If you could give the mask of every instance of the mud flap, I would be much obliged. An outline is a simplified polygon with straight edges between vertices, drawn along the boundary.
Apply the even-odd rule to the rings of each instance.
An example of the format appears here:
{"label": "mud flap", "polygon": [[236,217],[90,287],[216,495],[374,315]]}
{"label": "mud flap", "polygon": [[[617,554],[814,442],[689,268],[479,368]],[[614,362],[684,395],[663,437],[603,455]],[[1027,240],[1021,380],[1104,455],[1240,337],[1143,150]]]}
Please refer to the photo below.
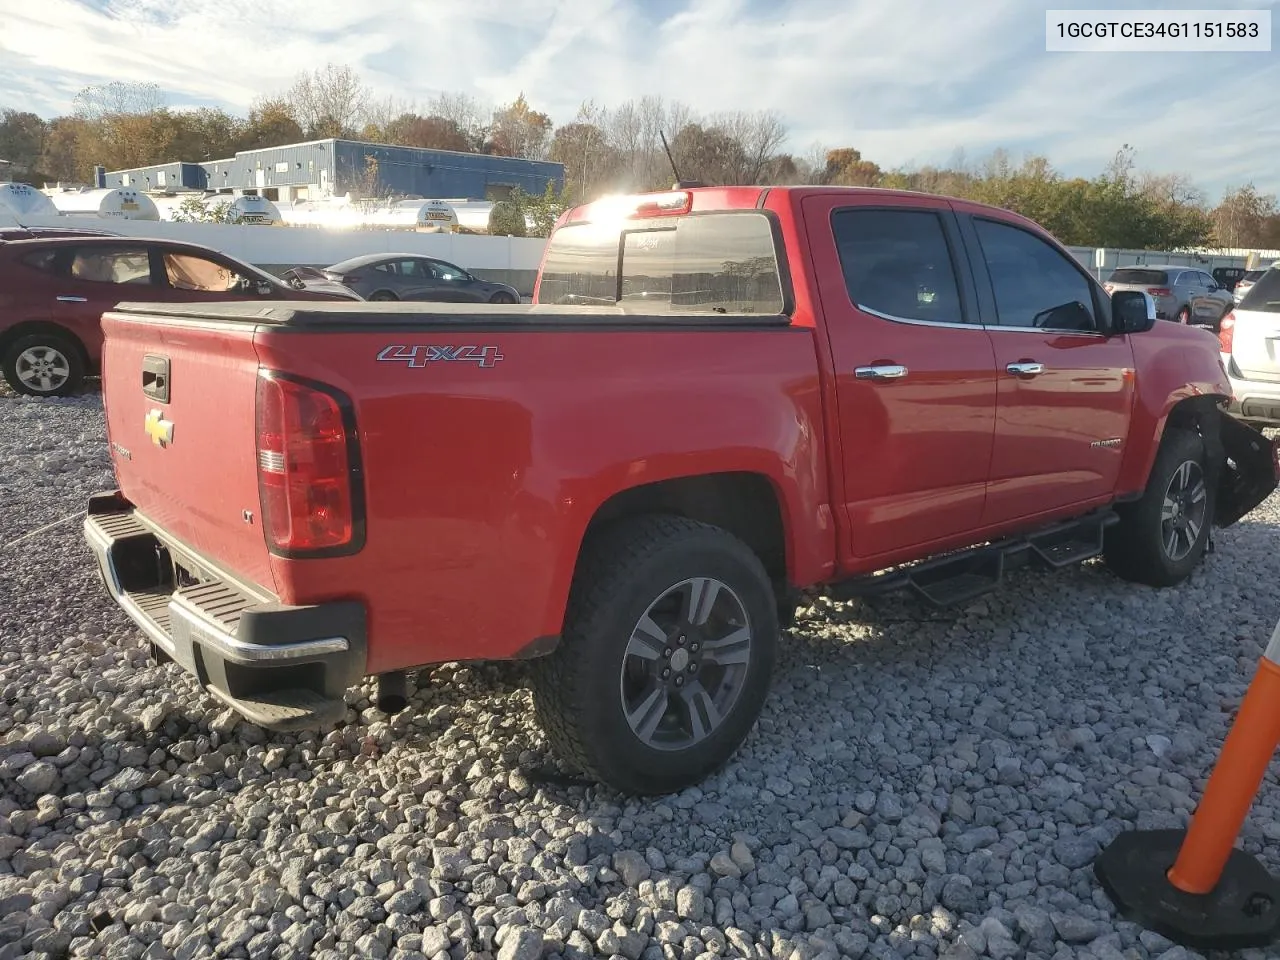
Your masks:
{"label": "mud flap", "polygon": [[[1277,461],[1276,444],[1261,433],[1222,411],[1216,411],[1216,428],[1216,438],[1206,437],[1211,462],[1220,463],[1214,521],[1217,526],[1226,527],[1240,520],[1270,496],[1280,483],[1280,465]],[[1218,445],[1220,452],[1213,450]]]}

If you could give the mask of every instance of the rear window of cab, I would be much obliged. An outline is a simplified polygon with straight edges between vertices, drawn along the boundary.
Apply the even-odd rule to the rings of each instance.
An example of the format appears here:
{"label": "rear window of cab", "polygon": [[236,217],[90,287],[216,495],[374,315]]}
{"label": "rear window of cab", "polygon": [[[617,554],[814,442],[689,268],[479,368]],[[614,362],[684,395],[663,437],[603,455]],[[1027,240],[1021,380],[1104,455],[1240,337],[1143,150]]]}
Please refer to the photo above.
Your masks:
{"label": "rear window of cab", "polygon": [[640,313],[687,312],[777,315],[784,311],[784,297],[772,223],[766,215],[754,212],[727,212],[605,222],[569,223],[557,229],[549,241],[540,279],[539,300],[541,304],[614,306]]}

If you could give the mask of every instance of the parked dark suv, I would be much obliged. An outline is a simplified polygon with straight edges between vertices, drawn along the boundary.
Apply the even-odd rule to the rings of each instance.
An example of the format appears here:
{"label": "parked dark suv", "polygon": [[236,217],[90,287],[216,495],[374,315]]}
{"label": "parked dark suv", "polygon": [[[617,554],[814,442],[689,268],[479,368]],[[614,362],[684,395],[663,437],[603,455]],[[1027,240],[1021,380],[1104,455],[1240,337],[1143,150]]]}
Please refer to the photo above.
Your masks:
{"label": "parked dark suv", "polygon": [[256,268],[208,248],[188,243],[118,237],[82,237],[78,238],[22,240],[0,243],[0,370],[8,384],[19,393],[40,396],[61,396],[75,391],[85,376],[98,370],[102,342],[101,315],[122,301],[201,302],[254,299],[307,300],[360,300],[358,295],[336,284],[329,289],[296,289]]}

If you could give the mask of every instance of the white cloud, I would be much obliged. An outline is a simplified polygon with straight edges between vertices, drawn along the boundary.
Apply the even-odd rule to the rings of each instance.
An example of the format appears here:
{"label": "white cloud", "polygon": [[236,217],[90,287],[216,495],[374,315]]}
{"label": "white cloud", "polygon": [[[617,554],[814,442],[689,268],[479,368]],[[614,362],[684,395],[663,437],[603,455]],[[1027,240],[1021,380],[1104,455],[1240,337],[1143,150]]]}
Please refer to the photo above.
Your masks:
{"label": "white cloud", "polygon": [[[175,5],[171,0],[44,0],[38,5],[8,4],[0,48],[0,104],[50,115],[66,110],[77,88],[114,79],[157,82],[175,104],[216,102],[243,111],[257,95],[282,89],[300,72],[330,61],[352,63],[383,93],[422,101],[443,90],[467,92],[489,102],[507,101],[520,92],[560,122],[569,122],[584,98],[608,105],[650,93],[685,101],[702,112],[772,108],[787,120],[797,152],[814,142],[856,146],[883,166],[944,161],[960,146],[972,157],[1003,145],[1015,152],[1042,152],[1070,174],[1093,174],[1126,142],[1137,148],[1140,167],[1187,173],[1212,193],[1247,179],[1270,191],[1280,191],[1280,125],[1257,119],[1256,109],[1280,79],[1280,65],[1273,54],[1047,54],[1044,49],[1045,7],[1100,7],[1102,0],[1035,3],[1007,0],[962,5],[945,0],[605,0],[442,0],[409,4],[396,0],[274,0],[224,0]],[[1278,0],[1240,0],[1224,6],[1277,8]]]}

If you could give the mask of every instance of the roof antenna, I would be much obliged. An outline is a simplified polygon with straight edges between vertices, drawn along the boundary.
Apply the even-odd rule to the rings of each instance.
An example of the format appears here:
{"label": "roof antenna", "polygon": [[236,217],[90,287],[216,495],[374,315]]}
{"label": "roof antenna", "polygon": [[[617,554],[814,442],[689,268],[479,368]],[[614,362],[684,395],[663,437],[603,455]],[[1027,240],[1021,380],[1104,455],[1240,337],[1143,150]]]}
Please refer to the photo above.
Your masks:
{"label": "roof antenna", "polygon": [[703,182],[694,180],[688,181],[682,180],[664,133],[660,128],[659,133],[663,147],[675,177],[675,182],[672,188],[674,190],[706,186]]}

